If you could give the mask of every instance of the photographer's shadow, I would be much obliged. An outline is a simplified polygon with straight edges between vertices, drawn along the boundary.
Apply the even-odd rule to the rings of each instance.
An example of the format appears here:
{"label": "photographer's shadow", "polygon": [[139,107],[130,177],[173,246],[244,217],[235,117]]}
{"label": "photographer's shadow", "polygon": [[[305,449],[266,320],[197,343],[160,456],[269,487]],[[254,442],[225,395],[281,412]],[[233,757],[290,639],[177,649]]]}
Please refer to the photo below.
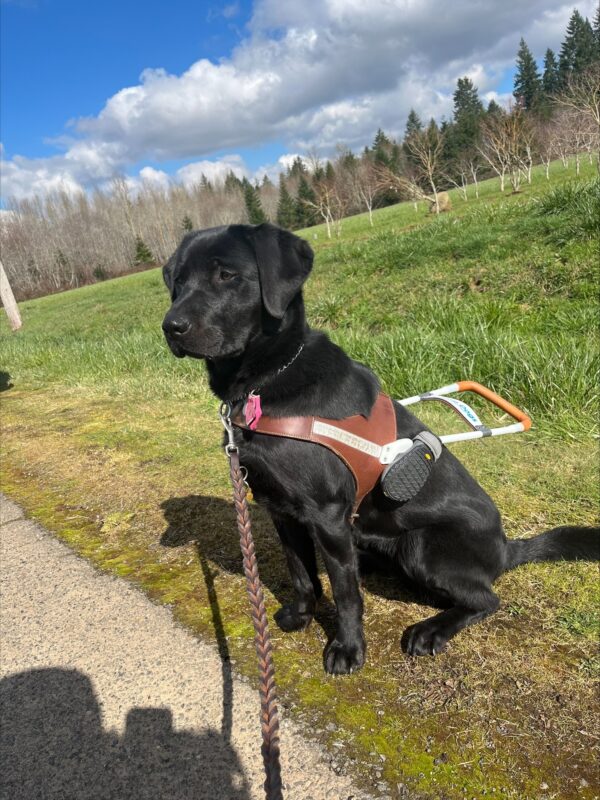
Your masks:
{"label": "photographer's shadow", "polygon": [[133,708],[128,711],[125,734],[119,736],[103,728],[99,703],[89,678],[77,670],[49,668],[23,672],[4,678],[0,683],[0,709],[2,714],[0,799],[6,800],[64,800],[71,797],[81,800],[209,800],[250,800],[250,790],[237,755],[225,734],[211,729],[199,733],[173,729],[172,712],[167,708]]}

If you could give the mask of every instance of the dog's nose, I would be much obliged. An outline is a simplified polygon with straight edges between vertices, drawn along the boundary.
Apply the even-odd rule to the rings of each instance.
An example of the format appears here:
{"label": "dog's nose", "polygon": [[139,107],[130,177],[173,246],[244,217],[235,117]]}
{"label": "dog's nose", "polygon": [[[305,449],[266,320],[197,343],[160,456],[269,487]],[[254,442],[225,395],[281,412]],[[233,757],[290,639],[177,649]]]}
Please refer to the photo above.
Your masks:
{"label": "dog's nose", "polygon": [[176,317],[174,318],[165,318],[162,326],[165,333],[176,337],[181,336],[188,332],[191,327],[191,321]]}

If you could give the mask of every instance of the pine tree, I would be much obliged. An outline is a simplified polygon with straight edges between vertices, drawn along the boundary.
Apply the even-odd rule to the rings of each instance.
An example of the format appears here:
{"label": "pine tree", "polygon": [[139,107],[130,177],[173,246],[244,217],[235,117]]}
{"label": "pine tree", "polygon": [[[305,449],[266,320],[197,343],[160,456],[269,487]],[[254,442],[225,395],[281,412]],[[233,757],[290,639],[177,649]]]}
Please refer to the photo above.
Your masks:
{"label": "pine tree", "polygon": [[263,223],[267,221],[267,219],[262,208],[257,188],[252,185],[245,177],[242,182],[244,197],[249,223],[255,225]]}
{"label": "pine tree", "polygon": [[299,178],[307,174],[307,170],[305,165],[303,161],[300,156],[296,156],[294,160],[288,170],[288,177]]}
{"label": "pine tree", "polygon": [[139,235],[135,239],[135,251],[134,264],[136,265],[153,262],[154,260],[152,253]]}
{"label": "pine tree", "polygon": [[567,27],[565,39],[562,44],[559,61],[559,82],[561,90],[566,88],[571,77],[580,74],[592,65],[598,57],[598,43],[595,32],[588,20],[583,18],[579,11],[575,9],[572,14]]}
{"label": "pine tree", "polygon": [[600,61],[600,2],[596,8],[596,12],[592,26],[595,42],[595,47],[596,59]]}
{"label": "pine tree", "polygon": [[244,187],[244,183],[230,170],[227,174],[224,183],[224,188],[228,193],[232,193],[238,191]]}
{"label": "pine tree", "polygon": [[597,60],[597,44],[594,29],[586,17],[581,28],[577,51],[575,55],[574,72],[580,74],[588,69]]}
{"label": "pine tree", "polygon": [[183,231],[188,232],[192,231],[193,229],[193,223],[189,215],[186,214],[183,218],[182,221],[182,227]]}
{"label": "pine tree", "polygon": [[535,60],[531,52],[524,39],[521,37],[519,48],[517,55],[517,70],[514,81],[514,89],[513,93],[518,102],[527,110],[534,108],[539,99],[541,91],[541,81]]}
{"label": "pine tree", "polygon": [[466,118],[477,117],[483,113],[483,106],[478,96],[478,91],[471,79],[466,76],[457,80],[457,87],[453,95],[454,107],[454,122],[459,123]]}
{"label": "pine tree", "polygon": [[375,162],[389,167],[392,142],[385,134],[382,129],[378,129],[372,147],[372,151]]}
{"label": "pine tree", "polygon": [[277,224],[282,227],[290,230],[294,229],[296,221],[296,208],[293,200],[287,188],[284,175],[280,173],[279,180],[279,198],[277,210]]}
{"label": "pine tree", "polygon": [[407,119],[404,138],[407,139],[416,133],[419,133],[423,128],[422,123],[418,115],[415,110],[411,108]]}
{"label": "pine tree", "polygon": [[549,97],[555,94],[559,87],[559,82],[558,63],[552,49],[548,48],[545,55],[544,62],[544,69],[542,81],[542,86],[544,94]]}
{"label": "pine tree", "polygon": [[300,228],[309,227],[317,223],[317,213],[312,204],[316,204],[316,195],[303,174],[299,182],[296,203],[296,226]]}
{"label": "pine tree", "polygon": [[492,98],[489,102],[487,107],[486,114],[491,116],[501,114],[505,112],[500,105]]}
{"label": "pine tree", "polygon": [[444,157],[449,169],[452,162],[475,149],[479,138],[481,119],[484,113],[483,104],[479,98],[477,89],[469,78],[467,76],[458,79],[456,89],[453,96],[454,102],[454,122],[450,124],[446,123],[442,128],[445,138]]}

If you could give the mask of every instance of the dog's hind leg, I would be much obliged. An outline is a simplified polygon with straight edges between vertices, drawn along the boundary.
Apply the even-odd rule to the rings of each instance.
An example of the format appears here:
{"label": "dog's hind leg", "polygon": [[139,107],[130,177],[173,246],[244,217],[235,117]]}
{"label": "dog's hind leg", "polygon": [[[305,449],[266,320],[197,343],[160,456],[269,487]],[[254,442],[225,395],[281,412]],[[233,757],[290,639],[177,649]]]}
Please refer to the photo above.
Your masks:
{"label": "dog's hind leg", "polygon": [[322,587],[318,575],[314,543],[308,530],[297,521],[290,517],[273,517],[273,521],[280,537],[286,558],[294,590],[294,600],[289,604],[284,605],[275,613],[274,618],[277,624],[282,630],[287,632],[306,628],[312,620],[317,600],[322,596]]}
{"label": "dog's hind leg", "polygon": [[498,609],[499,600],[492,590],[483,583],[468,583],[463,579],[458,579],[450,594],[452,606],[430,618],[407,628],[402,637],[402,648],[410,655],[416,656],[425,655],[435,655],[445,650],[448,641],[464,628],[480,621],[494,613]]}

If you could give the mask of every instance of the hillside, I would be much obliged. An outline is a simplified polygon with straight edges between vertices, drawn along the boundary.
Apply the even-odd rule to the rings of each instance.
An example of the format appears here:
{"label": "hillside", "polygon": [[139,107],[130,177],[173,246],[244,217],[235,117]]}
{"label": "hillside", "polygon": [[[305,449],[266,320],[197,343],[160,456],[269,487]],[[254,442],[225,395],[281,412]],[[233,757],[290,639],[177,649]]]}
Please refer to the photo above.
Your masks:
{"label": "hillside", "polygon": [[[597,457],[597,279],[600,191],[594,167],[585,164],[579,179],[556,163],[548,185],[540,168],[520,195],[499,194],[496,180],[481,185],[481,198],[466,203],[452,192],[454,210],[436,219],[408,203],[375,212],[373,229],[366,215],[345,220],[341,238],[329,240],[320,226],[302,232],[316,251],[315,269],[305,292],[310,323],[324,329],[355,358],[371,365],[392,397],[403,397],[466,377],[485,383],[531,413],[535,425],[530,434],[452,446],[500,506],[509,536],[525,536],[562,523],[593,524],[598,504]],[[253,645],[217,410],[199,362],[171,358],[159,327],[169,301],[158,269],[23,303],[23,330],[12,335],[2,317],[2,488],[79,552],[102,568],[136,582],[158,602],[169,604],[178,620],[228,651],[238,670],[254,678]],[[400,650],[401,630],[429,613],[387,579],[364,578],[368,663],[360,673],[338,680],[323,675],[320,658],[330,620],[329,607],[307,632],[285,635],[273,629],[276,668],[284,706],[330,746],[337,765],[397,798],[405,785],[413,798],[472,797],[494,793],[513,798],[592,798],[595,794],[594,682],[600,669],[594,641],[598,626],[597,569],[587,563],[525,566],[497,581],[502,607],[492,619],[456,637],[447,653],[433,659],[410,660]],[[270,615],[291,592],[283,558],[268,518],[254,507],[255,538]],[[456,428],[455,418],[428,415],[440,432]]]}

